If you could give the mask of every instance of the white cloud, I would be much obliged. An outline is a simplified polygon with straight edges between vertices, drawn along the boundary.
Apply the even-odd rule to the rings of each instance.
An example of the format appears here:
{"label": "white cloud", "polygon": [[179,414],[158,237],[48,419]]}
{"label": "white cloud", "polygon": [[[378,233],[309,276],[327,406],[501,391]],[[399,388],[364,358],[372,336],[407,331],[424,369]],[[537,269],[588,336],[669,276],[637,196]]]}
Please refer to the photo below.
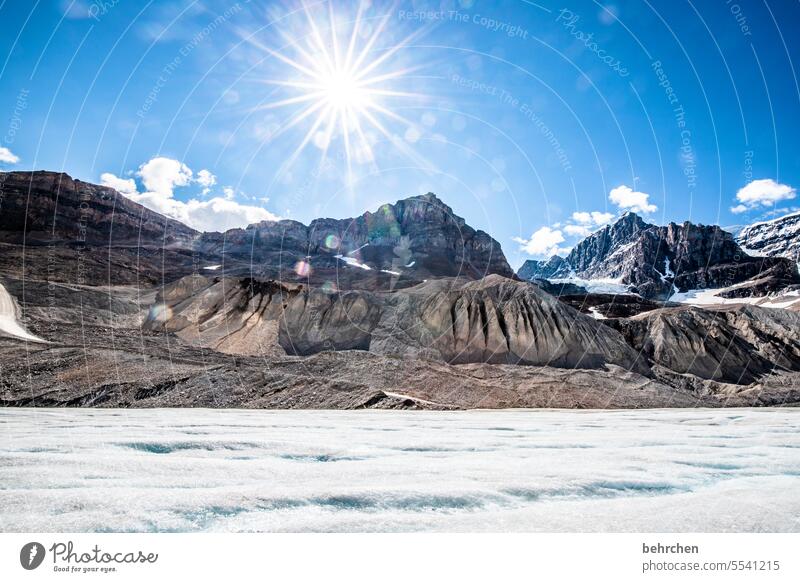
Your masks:
{"label": "white cloud", "polygon": [[599,226],[603,226],[609,223],[614,219],[615,215],[612,213],[606,213],[594,211],[591,213],[592,219],[595,225]]}
{"label": "white cloud", "polygon": [[530,255],[534,256],[549,257],[555,254],[564,254],[569,250],[558,246],[561,243],[565,241],[562,231],[545,226],[532,233],[530,239],[525,239],[518,237],[514,237],[514,241],[520,244],[520,250]]}
{"label": "white cloud", "polygon": [[234,189],[229,186],[224,188],[223,187],[224,198],[227,200],[233,200],[235,193]]}
{"label": "white cloud", "polygon": [[730,211],[735,214],[743,213],[750,209],[749,208],[742,204],[740,204],[730,208]]}
{"label": "white cloud", "polygon": [[568,235],[573,236],[580,236],[585,238],[591,234],[592,230],[588,226],[571,224],[564,225],[564,230]]}
{"label": "white cloud", "polygon": [[[61,10],[64,16],[69,19],[85,19],[90,17],[90,8],[88,4],[81,0],[61,0]],[[98,8],[98,6],[94,6],[94,10]]]}
{"label": "white cloud", "polygon": [[279,217],[261,207],[245,205],[219,197],[215,197],[204,201],[193,199],[185,203],[177,201],[181,206],[177,209],[176,218],[198,230],[207,231],[223,231],[234,228],[240,228],[261,221],[272,221],[279,220]]}
{"label": "white cloud", "polygon": [[[203,231],[222,231],[266,220],[272,221],[280,218],[263,207],[244,205],[228,198],[216,197],[206,200],[191,199],[184,201],[175,199],[173,195],[176,187],[185,186],[192,182],[192,169],[174,159],[159,157],[151,160],[142,165],[137,173],[147,191],[139,192],[133,179],[122,179],[110,173],[102,174],[101,179],[103,184],[114,188],[130,199],[150,209],[180,221],[193,228]],[[211,181],[216,184],[216,177],[206,170],[201,170],[194,181],[202,185]]]}
{"label": "white cloud", "polygon": [[207,194],[210,190],[217,182],[216,176],[206,169],[203,169],[197,172],[197,176],[195,182],[199,184],[203,187],[202,194]]}
{"label": "white cloud", "polygon": [[788,185],[779,183],[771,179],[760,179],[752,181],[738,191],[736,195],[736,199],[740,204],[731,208],[732,213],[740,213],[761,206],[772,206],[779,201],[790,200],[796,198],[796,189]]}
{"label": "white cloud", "polygon": [[111,173],[103,173],[101,176],[101,185],[112,188],[127,196],[139,193],[134,179],[126,179],[120,178]]}
{"label": "white cloud", "polygon": [[651,213],[657,211],[657,206],[649,203],[649,194],[632,190],[629,186],[621,185],[611,190],[609,194],[609,200],[622,209],[642,213]]}
{"label": "white cloud", "polygon": [[137,174],[142,180],[145,187],[149,192],[153,192],[165,197],[172,197],[175,186],[185,186],[192,180],[192,170],[182,163],[177,160],[163,157],[157,157],[150,160],[141,166]]}
{"label": "white cloud", "polygon": [[592,221],[591,214],[588,212],[574,212],[572,215],[572,219],[576,222],[580,224],[589,225]]}
{"label": "white cloud", "polygon": [[595,211],[590,212],[574,212],[572,215],[572,219],[576,224],[589,226],[593,224],[597,226],[602,226],[609,223],[615,216],[613,213],[606,213]]}
{"label": "white cloud", "polygon": [[19,157],[12,153],[8,148],[4,147],[0,147],[0,163],[15,164],[19,162]]}

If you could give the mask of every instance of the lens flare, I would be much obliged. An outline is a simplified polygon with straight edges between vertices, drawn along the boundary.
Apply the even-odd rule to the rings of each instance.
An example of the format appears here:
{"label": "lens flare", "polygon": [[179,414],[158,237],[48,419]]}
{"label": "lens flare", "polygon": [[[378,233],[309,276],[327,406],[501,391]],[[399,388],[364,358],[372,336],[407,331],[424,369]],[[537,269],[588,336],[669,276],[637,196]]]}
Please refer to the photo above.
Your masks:
{"label": "lens flare", "polygon": [[310,277],[312,270],[310,263],[306,261],[298,261],[296,264],[294,269],[296,274],[300,277]]}
{"label": "lens flare", "polygon": [[338,249],[341,242],[338,236],[334,234],[330,234],[325,237],[324,243],[325,247],[329,249]]}

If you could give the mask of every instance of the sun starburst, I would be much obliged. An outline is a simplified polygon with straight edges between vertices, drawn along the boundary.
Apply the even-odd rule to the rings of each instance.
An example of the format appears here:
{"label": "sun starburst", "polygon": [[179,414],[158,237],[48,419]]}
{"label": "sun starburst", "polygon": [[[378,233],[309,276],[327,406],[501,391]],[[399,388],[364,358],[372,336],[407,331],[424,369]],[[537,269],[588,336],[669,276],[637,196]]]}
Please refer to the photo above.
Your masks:
{"label": "sun starburst", "polygon": [[420,31],[388,46],[377,46],[378,40],[387,36],[387,28],[393,12],[389,10],[382,16],[365,16],[366,3],[360,3],[355,16],[349,19],[338,18],[330,0],[320,19],[319,3],[313,11],[304,1],[301,8],[305,16],[305,32],[293,35],[285,30],[279,33],[285,45],[279,49],[259,46],[286,68],[280,78],[262,80],[283,89],[281,98],[263,105],[261,109],[294,108],[271,138],[301,125],[305,130],[297,146],[288,156],[283,167],[290,167],[311,142],[322,150],[320,164],[324,164],[332,140],[340,140],[347,172],[347,183],[352,181],[353,162],[374,163],[374,135],[378,135],[409,156],[415,157],[407,143],[388,127],[389,123],[399,123],[409,127],[413,124],[393,110],[391,105],[396,99],[424,97],[418,93],[397,88],[408,75],[420,67],[395,65],[396,57]]}

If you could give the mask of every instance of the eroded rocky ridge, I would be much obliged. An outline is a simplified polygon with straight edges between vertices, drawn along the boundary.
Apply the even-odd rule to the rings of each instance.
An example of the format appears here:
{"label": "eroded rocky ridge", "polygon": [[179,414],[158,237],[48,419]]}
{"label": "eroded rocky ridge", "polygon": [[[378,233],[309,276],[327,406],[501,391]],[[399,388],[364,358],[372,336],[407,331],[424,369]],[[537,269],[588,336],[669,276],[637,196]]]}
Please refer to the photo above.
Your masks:
{"label": "eroded rocky ridge", "polygon": [[474,363],[513,364],[596,369],[611,363],[647,376],[648,366],[617,332],[578,312],[530,284],[493,275],[476,282],[463,279],[440,279],[392,293],[357,291],[331,293],[311,288],[251,280],[187,278],[170,285],[156,299],[156,308],[145,323],[147,329],[173,332],[188,342],[226,352],[250,355],[284,353],[304,356],[324,351],[357,349],[387,356],[421,358],[456,364]]}
{"label": "eroded rocky ridge", "polygon": [[628,319],[608,320],[608,324],[621,331],[631,346],[642,353],[648,360],[680,374],[688,374],[704,379],[736,384],[749,384],[777,372],[800,372],[800,313],[784,310],[740,305],[705,308],[684,306],[654,310]]}

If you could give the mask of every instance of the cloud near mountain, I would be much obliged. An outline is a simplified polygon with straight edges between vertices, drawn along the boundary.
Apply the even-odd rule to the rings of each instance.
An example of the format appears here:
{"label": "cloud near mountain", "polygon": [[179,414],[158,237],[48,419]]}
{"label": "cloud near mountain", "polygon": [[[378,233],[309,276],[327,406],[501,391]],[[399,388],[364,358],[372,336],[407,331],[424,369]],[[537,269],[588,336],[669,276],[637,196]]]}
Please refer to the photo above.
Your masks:
{"label": "cloud near mountain", "polygon": [[609,200],[621,209],[627,211],[646,214],[656,212],[657,206],[649,203],[649,194],[643,192],[635,191],[631,188],[625,185],[620,185],[609,192]]}
{"label": "cloud near mountain", "polygon": [[731,212],[738,214],[762,206],[772,206],[781,201],[790,200],[796,198],[796,189],[788,185],[779,183],[771,179],[758,179],[750,182],[745,186],[738,190],[736,197],[739,204],[731,208]]}
{"label": "cloud near mountain", "polygon": [[[578,211],[572,213],[571,217],[565,222],[543,227],[533,233],[529,239],[514,237],[514,241],[520,244],[520,250],[530,255],[540,257],[550,257],[554,255],[565,255],[572,249],[568,247],[561,247],[560,244],[566,241],[565,235],[574,238],[585,238],[589,236],[596,230],[612,222],[617,215],[610,212],[590,211]],[[623,185],[611,190],[608,198],[623,210],[650,212],[655,211],[656,207],[648,203],[649,195],[641,192],[635,192]]]}
{"label": "cloud near mountain", "polygon": [[208,195],[217,183],[217,177],[207,169],[202,169],[195,174],[187,165],[173,159],[164,157],[155,157],[140,166],[136,174],[144,187],[144,191],[140,191],[134,178],[121,178],[112,173],[102,173],[101,178],[102,185],[114,188],[128,198],[150,209],[180,221],[193,228],[203,231],[222,231],[266,220],[279,220],[278,216],[259,206],[243,205],[233,199],[234,190],[226,186],[224,197],[217,196],[209,199],[191,198],[185,201],[174,198],[175,188],[197,184],[202,187],[202,196]]}
{"label": "cloud near mountain", "polygon": [[11,164],[15,164],[19,161],[19,157],[14,154],[11,150],[5,147],[0,147],[0,163]]}
{"label": "cloud near mountain", "polygon": [[551,228],[545,225],[533,233],[528,240],[520,237],[514,237],[514,241],[520,244],[520,250],[530,255],[546,257],[558,254],[562,254],[569,251],[569,249],[559,247],[559,244],[565,241],[564,235],[561,230]]}

